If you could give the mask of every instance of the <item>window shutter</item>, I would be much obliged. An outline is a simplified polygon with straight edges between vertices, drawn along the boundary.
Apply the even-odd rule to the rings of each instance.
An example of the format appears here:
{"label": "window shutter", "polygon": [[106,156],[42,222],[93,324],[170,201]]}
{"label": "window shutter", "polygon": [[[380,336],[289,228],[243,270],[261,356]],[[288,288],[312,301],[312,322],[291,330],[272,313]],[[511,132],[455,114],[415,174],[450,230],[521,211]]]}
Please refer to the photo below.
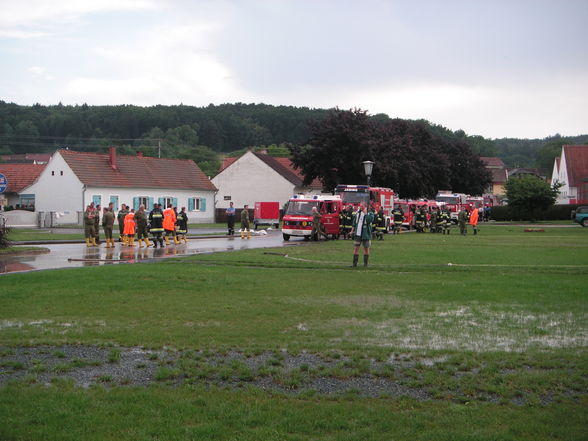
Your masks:
{"label": "window shutter", "polygon": [[133,197],[133,208],[138,211],[140,203],[139,197]]}
{"label": "window shutter", "polygon": [[188,211],[194,211],[194,198],[188,198]]}
{"label": "window shutter", "polygon": [[165,202],[165,198],[161,197],[159,199],[158,197],[158,202],[164,209]]}
{"label": "window shutter", "polygon": [[149,197],[148,200],[148,205],[149,205],[147,209],[150,211],[153,209],[154,202],[154,198],[153,197]]}
{"label": "window shutter", "polygon": [[172,197],[172,203],[174,207],[178,207],[178,199],[174,197],[173,199]]}
{"label": "window shutter", "polygon": [[205,198],[201,198],[200,201],[200,210],[201,212],[205,212],[206,210],[206,200]]}
{"label": "window shutter", "polygon": [[93,195],[92,198],[93,201],[95,206],[100,205],[101,205],[101,196],[99,195]]}
{"label": "window shutter", "polygon": [[118,211],[118,196],[110,196],[110,202],[114,204],[113,207],[115,211]]}

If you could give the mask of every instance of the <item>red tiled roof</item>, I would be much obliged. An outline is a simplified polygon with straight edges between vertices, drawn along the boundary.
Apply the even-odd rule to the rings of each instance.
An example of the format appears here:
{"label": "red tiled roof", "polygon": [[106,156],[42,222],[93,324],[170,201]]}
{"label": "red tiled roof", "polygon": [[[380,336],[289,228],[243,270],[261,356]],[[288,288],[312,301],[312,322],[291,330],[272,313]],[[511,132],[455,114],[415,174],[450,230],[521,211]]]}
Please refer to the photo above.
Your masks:
{"label": "red tiled roof", "polygon": [[566,159],[567,173],[570,186],[574,187],[581,188],[583,180],[588,177],[588,145],[564,145],[563,149]]}
{"label": "red tiled roof", "polygon": [[500,158],[496,157],[480,157],[480,158],[484,163],[487,167],[505,167],[504,163]]}
{"label": "red tiled roof", "polygon": [[506,182],[507,178],[507,172],[505,168],[501,169],[491,168],[489,169],[492,175],[492,183],[495,184],[502,184]]}
{"label": "red tiled roof", "polygon": [[233,163],[239,158],[237,157],[226,157],[224,158],[220,168],[219,173],[221,172]]}
{"label": "red tiled roof", "polygon": [[58,151],[82,183],[89,186],[102,187],[122,187],[203,190],[216,191],[216,188],[208,178],[192,160],[155,158],[139,156],[116,155],[117,170],[110,166],[109,153],[99,153],[79,152],[68,150],[60,150]]}
{"label": "red tiled roof", "polygon": [[5,191],[8,193],[17,193],[35,182],[38,177],[46,166],[45,164],[41,165],[37,164],[14,164],[0,164],[0,172],[6,176],[8,183],[7,189]]}

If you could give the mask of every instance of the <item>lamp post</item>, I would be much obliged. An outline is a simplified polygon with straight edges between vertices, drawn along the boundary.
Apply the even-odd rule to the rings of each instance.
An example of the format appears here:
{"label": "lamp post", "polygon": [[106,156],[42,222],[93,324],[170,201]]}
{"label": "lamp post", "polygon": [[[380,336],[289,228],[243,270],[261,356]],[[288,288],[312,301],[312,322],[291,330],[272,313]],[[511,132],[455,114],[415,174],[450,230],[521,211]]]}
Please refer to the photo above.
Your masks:
{"label": "lamp post", "polygon": [[373,169],[374,162],[369,160],[367,161],[363,161],[362,163],[364,167],[364,171],[367,178],[367,183],[368,187],[370,185],[370,181]]}

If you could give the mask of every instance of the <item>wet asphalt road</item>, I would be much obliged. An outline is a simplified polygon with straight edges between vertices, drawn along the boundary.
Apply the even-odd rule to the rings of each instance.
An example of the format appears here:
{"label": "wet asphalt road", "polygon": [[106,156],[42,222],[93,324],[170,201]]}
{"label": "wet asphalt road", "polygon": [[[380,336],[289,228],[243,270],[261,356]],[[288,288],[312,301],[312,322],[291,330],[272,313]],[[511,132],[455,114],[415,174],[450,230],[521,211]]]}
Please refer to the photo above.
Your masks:
{"label": "wet asphalt road", "polygon": [[185,255],[226,251],[287,246],[295,246],[304,243],[303,239],[292,238],[288,243],[283,240],[281,231],[277,230],[265,234],[253,234],[251,239],[241,239],[239,235],[233,237],[221,236],[188,239],[188,243],[177,245],[171,244],[163,248],[139,248],[136,241],[134,248],[123,246],[117,242],[114,248],[106,248],[103,241],[99,247],[87,247],[85,243],[77,243],[43,244],[38,246],[49,249],[49,253],[26,255],[8,255],[0,256],[0,273],[6,273],[63,268],[105,265],[120,263],[132,263]]}

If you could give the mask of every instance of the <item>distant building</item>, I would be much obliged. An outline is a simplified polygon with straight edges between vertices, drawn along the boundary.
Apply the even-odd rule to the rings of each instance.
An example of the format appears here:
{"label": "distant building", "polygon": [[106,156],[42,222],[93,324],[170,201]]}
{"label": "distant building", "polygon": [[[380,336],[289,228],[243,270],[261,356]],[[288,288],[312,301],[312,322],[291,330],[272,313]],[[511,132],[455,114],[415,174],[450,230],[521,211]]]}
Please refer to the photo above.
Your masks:
{"label": "distant building", "polygon": [[491,172],[492,180],[491,187],[487,189],[486,193],[497,195],[505,195],[504,184],[508,178],[507,171],[506,167],[504,163],[501,158],[495,157],[481,157],[482,162],[484,163],[486,168]]}
{"label": "distant building", "polygon": [[286,203],[293,194],[303,193],[308,194],[320,194],[322,189],[321,181],[315,180],[309,185],[303,185],[303,176],[293,165],[290,159],[271,156],[267,154],[250,151],[237,158],[225,158],[220,171],[211,181],[218,189],[216,204],[216,208],[227,208],[232,201],[236,207],[240,208],[247,204],[253,208],[255,201],[268,201]]}
{"label": "distant building", "polygon": [[35,202],[34,195],[22,191],[32,184],[40,175],[46,166],[29,163],[22,164],[4,163],[0,163],[0,173],[6,176],[8,185],[4,193],[0,193],[0,204],[4,209],[10,206],[14,209],[21,209],[34,210],[35,206]]}
{"label": "distant building", "polygon": [[552,176],[552,183],[558,182],[562,185],[556,204],[588,204],[588,145],[563,145],[560,157],[555,158]]}
{"label": "distant building", "polygon": [[42,165],[48,163],[53,153],[27,153],[24,154],[0,155],[0,161],[6,163],[31,164],[35,164]]}
{"label": "distant building", "polygon": [[22,190],[23,193],[31,194],[35,196],[37,212],[52,213],[51,224],[77,224],[86,206],[93,202],[105,208],[111,201],[117,211],[123,203],[138,210],[140,204],[144,204],[148,210],[152,209],[154,203],[169,204],[179,207],[186,206],[190,222],[197,223],[214,222],[214,196],[216,189],[207,177],[192,160],[164,159],[145,157],[140,153],[136,156],[118,155],[115,148],[111,147],[108,153],[77,152],[70,150],[57,150],[34,184]]}

